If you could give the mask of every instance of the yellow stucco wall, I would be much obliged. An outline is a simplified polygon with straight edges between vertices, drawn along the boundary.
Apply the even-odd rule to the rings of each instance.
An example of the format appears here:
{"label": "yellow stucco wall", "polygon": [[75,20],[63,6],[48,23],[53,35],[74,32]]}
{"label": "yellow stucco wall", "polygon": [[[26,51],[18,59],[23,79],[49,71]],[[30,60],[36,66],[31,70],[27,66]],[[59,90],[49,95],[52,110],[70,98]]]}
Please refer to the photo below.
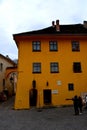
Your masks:
{"label": "yellow stucco wall", "polygon": [[[42,106],[44,106],[43,95],[43,89],[51,89],[52,93],[52,105],[59,105],[72,104],[72,101],[67,101],[64,99],[68,98],[72,98],[76,93],[78,96],[83,92],[87,92],[87,53],[86,55],[87,49],[87,40],[79,40],[80,44],[80,52],[72,52],[71,39],[61,40],[60,38],[59,40],[55,39],[58,41],[58,51],[56,52],[50,52],[49,49],[49,43],[50,39],[45,39],[47,40],[41,39],[38,40],[41,41],[41,52],[32,52],[32,40],[27,39],[29,40],[20,41],[20,42],[18,45],[19,52],[18,71],[18,79],[16,96],[15,103],[15,109],[19,109],[30,108],[29,103],[29,91],[32,87],[32,81],[35,80],[36,80],[36,87],[38,91],[38,98],[37,107]],[[41,73],[39,74],[33,74],[32,71],[32,63],[35,62],[41,62]],[[50,62],[58,62],[59,64],[59,73],[50,73]],[[74,73],[73,70],[73,62],[81,62],[82,72],[83,73]],[[68,83],[73,83],[74,85],[74,91],[69,91],[68,88]],[[48,80],[49,85],[47,86],[46,87],[46,83]],[[55,93],[55,91],[57,92],[59,93]]]}
{"label": "yellow stucco wall", "polygon": [[[8,67],[13,67],[13,64],[8,61],[7,59],[3,58],[5,56],[0,56],[0,63],[2,63],[3,64],[2,71],[0,69],[0,92],[4,91],[2,90],[6,88],[6,90],[7,88],[10,96],[12,94],[11,90],[12,92],[12,87],[10,82],[10,78],[4,79],[6,78],[5,75],[7,66]],[[5,80],[4,83],[5,82],[3,86],[3,79],[4,80]]]}

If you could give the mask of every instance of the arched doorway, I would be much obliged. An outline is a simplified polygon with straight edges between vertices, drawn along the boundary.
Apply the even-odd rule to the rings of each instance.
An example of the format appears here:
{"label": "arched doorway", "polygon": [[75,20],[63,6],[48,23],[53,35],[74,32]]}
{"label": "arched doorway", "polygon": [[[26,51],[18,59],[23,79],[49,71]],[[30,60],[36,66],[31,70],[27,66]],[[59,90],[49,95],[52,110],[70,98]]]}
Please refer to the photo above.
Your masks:
{"label": "arched doorway", "polygon": [[30,96],[30,100],[29,98],[30,102],[30,106],[36,106],[37,104],[37,89],[34,89],[34,88],[30,90],[30,95],[29,93]]}
{"label": "arched doorway", "polygon": [[30,106],[36,106],[37,104],[37,95],[36,82],[34,79],[32,82],[32,87],[34,87],[30,90],[29,94]]}

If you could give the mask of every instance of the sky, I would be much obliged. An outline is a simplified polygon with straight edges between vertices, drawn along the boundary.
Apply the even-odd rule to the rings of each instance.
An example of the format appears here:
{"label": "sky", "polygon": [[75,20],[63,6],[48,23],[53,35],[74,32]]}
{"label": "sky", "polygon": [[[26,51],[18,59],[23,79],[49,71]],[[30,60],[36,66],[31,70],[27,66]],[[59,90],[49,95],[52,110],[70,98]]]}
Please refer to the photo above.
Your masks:
{"label": "sky", "polygon": [[0,0],[0,54],[3,54],[4,56],[8,55],[11,59],[17,59],[18,57],[18,49],[13,38],[13,34],[21,33],[22,32],[26,32],[30,31],[35,30],[46,28],[46,27],[51,26],[52,21],[56,21],[58,19],[60,20],[60,24],[75,24],[82,23],[83,25],[83,21],[87,21],[87,0]]}

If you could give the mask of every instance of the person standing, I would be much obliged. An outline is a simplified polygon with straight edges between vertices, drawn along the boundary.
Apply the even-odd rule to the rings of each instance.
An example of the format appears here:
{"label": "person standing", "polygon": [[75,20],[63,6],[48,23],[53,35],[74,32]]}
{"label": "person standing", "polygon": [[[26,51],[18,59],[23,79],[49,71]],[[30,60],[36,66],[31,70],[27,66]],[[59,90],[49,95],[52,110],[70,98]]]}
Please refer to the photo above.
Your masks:
{"label": "person standing", "polygon": [[79,108],[78,104],[79,106],[79,101],[77,95],[76,95],[71,99],[65,99],[68,100],[72,100],[73,102],[74,109],[75,115],[79,115]]}
{"label": "person standing", "polygon": [[78,114],[82,114],[82,110],[83,104],[82,99],[79,95],[78,100],[78,105],[80,113]]}
{"label": "person standing", "polygon": [[77,95],[75,95],[73,99],[72,97],[74,107],[75,115],[79,115],[79,101]]}
{"label": "person standing", "polygon": [[85,97],[85,109],[87,109],[87,94]]}

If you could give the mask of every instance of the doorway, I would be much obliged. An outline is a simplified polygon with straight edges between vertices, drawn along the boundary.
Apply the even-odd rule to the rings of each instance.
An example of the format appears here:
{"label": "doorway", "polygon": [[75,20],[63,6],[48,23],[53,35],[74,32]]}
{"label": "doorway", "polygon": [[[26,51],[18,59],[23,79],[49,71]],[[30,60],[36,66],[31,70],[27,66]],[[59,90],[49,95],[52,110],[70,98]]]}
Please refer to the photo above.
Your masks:
{"label": "doorway", "polygon": [[30,90],[30,95],[29,93],[30,97],[29,95],[30,99],[29,98],[30,101],[30,106],[36,106],[37,104],[37,89],[34,88]]}
{"label": "doorway", "polygon": [[44,103],[45,104],[51,104],[51,99],[52,101],[51,96],[51,89],[46,89],[44,90],[43,91]]}

